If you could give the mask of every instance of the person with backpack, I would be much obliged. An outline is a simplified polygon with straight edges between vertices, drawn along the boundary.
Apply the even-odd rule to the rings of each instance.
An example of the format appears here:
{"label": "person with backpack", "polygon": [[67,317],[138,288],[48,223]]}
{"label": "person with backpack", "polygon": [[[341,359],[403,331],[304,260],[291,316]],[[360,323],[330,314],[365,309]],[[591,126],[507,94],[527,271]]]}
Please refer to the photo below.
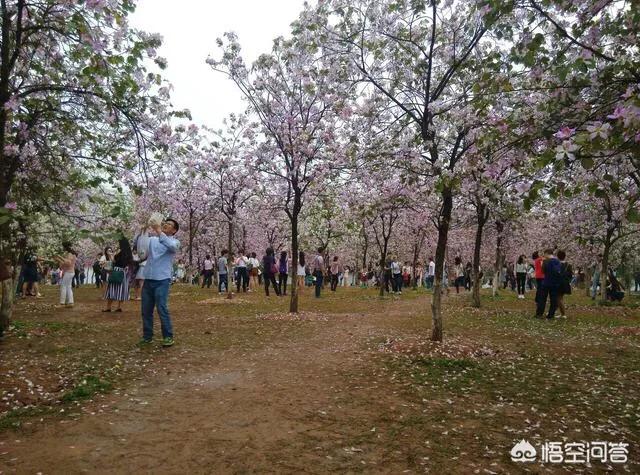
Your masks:
{"label": "person with backpack", "polygon": [[269,296],[269,285],[272,284],[277,296],[280,296],[280,290],[277,283],[276,284],[275,276],[278,272],[273,248],[269,247],[266,250],[262,260],[263,268],[263,277],[265,289],[265,293],[268,298]]}
{"label": "person with backpack", "polygon": [[564,250],[560,250],[556,253],[561,265],[561,283],[558,296],[558,308],[560,312],[560,318],[566,318],[566,312],[564,304],[564,295],[570,295],[572,291],[571,284],[573,276],[573,270],[571,264],[566,262],[566,253]]}
{"label": "person with backpack", "polygon": [[122,312],[121,303],[130,299],[129,278],[129,269],[130,265],[133,261],[133,254],[128,239],[122,237],[119,241],[119,250],[113,259],[113,265],[107,281],[107,287],[104,298],[106,301],[106,308],[102,312],[112,312],[112,304],[115,300],[118,303],[115,312]]}
{"label": "person with backpack", "polygon": [[536,318],[542,318],[545,310],[547,297],[550,303],[547,315],[547,319],[551,320],[555,318],[555,313],[558,306],[558,297],[562,281],[561,264],[557,257],[553,255],[553,251],[548,248],[545,252],[546,257],[542,263],[542,270],[544,274],[541,284],[540,297],[537,301]]}

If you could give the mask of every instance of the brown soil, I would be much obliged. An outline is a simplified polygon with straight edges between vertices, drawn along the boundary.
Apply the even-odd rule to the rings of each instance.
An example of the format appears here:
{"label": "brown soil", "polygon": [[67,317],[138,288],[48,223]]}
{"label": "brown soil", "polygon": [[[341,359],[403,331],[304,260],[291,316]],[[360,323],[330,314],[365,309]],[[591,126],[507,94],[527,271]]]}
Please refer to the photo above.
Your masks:
{"label": "brown soil", "polygon": [[[171,348],[135,348],[139,323],[136,301],[128,303],[124,314],[99,314],[100,298],[93,289],[81,289],[75,309],[54,309],[46,301],[19,303],[15,319],[26,323],[20,338],[14,330],[0,347],[9,371],[0,384],[4,395],[22,380],[41,388],[32,396],[25,386],[11,404],[30,404],[47,393],[54,400],[82,379],[81,363],[93,360],[92,371],[113,376],[114,390],[71,406],[50,402],[56,414],[28,419],[19,429],[0,432],[0,473],[327,473],[391,473],[444,471],[448,473],[518,473],[522,468],[508,462],[508,449],[514,437],[497,427],[487,430],[483,416],[471,415],[463,400],[438,399],[419,393],[384,363],[391,353],[453,358],[513,360],[518,342],[511,350],[458,335],[445,350],[415,335],[428,335],[430,323],[426,317],[429,299],[425,294],[378,300],[371,291],[350,290],[315,301],[306,295],[299,318],[286,314],[287,300],[250,293],[230,302],[204,291],[183,286],[176,288],[171,298],[177,344]],[[500,417],[524,418],[504,410]],[[46,299],[53,299],[53,289],[47,289]],[[52,321],[66,325],[61,329],[51,325]],[[452,295],[447,306],[458,300]]]}
{"label": "brown soil", "polygon": [[[0,447],[0,470],[9,473],[71,473],[98,472],[211,473],[360,471],[368,467],[381,471],[397,472],[406,469],[406,459],[398,454],[390,458],[375,442],[381,436],[375,426],[378,411],[387,411],[397,398],[387,392],[374,380],[368,381],[369,387],[358,386],[357,376],[369,373],[366,343],[380,332],[380,315],[302,313],[300,318],[290,317],[283,310],[257,313],[253,322],[265,321],[271,326],[288,321],[311,327],[292,326],[275,335],[267,329],[264,341],[258,331],[248,346],[204,347],[201,341],[192,349],[180,337],[185,325],[181,320],[197,305],[207,309],[199,313],[206,319],[187,323],[190,328],[215,323],[205,334],[216,333],[215,324],[230,317],[224,315],[225,300],[213,298],[190,302],[175,292],[172,298],[177,345],[172,348],[152,351],[154,369],[127,383],[114,393],[86,403],[68,418],[49,417],[29,423],[21,431],[5,433],[8,437]],[[40,310],[57,312],[50,317],[64,321],[88,321],[93,325],[125,327],[130,333],[122,336],[134,342],[137,322],[131,314],[135,302],[127,303],[127,312],[121,316],[96,314],[99,303],[94,295],[90,304],[79,304],[71,310],[50,309],[47,303],[29,302],[18,307],[15,318],[24,319]],[[28,338],[41,338],[47,329],[38,327],[28,330]],[[254,294],[234,301],[234,306],[250,299],[254,305],[264,298]],[[115,318],[127,319],[125,323],[112,323]]]}

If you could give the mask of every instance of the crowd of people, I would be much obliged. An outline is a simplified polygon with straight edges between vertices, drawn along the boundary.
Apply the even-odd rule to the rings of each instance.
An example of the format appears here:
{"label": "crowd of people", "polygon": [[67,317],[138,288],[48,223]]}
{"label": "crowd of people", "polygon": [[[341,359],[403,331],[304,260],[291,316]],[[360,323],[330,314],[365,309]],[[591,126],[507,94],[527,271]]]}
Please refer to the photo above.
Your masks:
{"label": "crowd of people", "polygon": [[[143,324],[143,343],[149,343],[153,335],[153,310],[157,309],[160,319],[164,346],[173,345],[172,326],[167,304],[170,285],[177,281],[199,285],[209,288],[215,283],[220,294],[231,292],[234,285],[236,292],[254,292],[263,287],[265,295],[286,296],[293,285],[300,293],[307,287],[315,287],[314,296],[319,298],[326,283],[334,293],[339,286],[382,287],[388,293],[399,294],[407,287],[433,289],[436,271],[434,259],[430,257],[427,264],[413,266],[392,256],[386,260],[384,266],[374,269],[373,263],[356,273],[336,255],[330,256],[320,247],[310,260],[304,252],[299,252],[296,270],[287,251],[277,253],[269,246],[259,260],[256,253],[239,250],[234,254],[224,248],[217,258],[207,254],[196,272],[189,271],[183,261],[174,259],[180,244],[173,236],[180,227],[174,219],[168,219],[159,224],[142,227],[132,240],[121,236],[116,251],[110,245],[97,255],[91,267],[92,282],[103,291],[104,313],[123,312],[123,303],[132,299],[140,301]],[[580,267],[575,273],[564,251],[548,249],[542,253],[534,252],[530,259],[521,254],[515,262],[506,263],[497,273],[485,273],[480,268],[478,277],[483,287],[501,287],[516,292],[519,299],[524,299],[527,291],[535,291],[536,317],[550,319],[567,317],[563,296],[571,294],[573,287],[586,285],[586,276]],[[74,305],[73,287],[84,284],[85,271],[79,263],[78,254],[69,243],[63,243],[63,253],[45,259],[28,252],[24,259],[17,291],[23,298],[30,296],[40,297],[39,284],[50,275],[51,283],[60,286],[60,306],[70,307]],[[449,293],[452,286],[458,293],[472,289],[473,265],[455,256],[451,274],[445,261],[441,283],[443,292]],[[608,269],[606,299],[618,301],[624,298],[624,288],[612,269]],[[592,265],[591,296],[595,299],[600,283],[599,265]],[[640,275],[636,275],[636,291],[640,286]]]}
{"label": "crowd of people", "polygon": [[[173,237],[179,229],[179,223],[171,217],[161,222],[143,227],[133,240],[133,244],[123,235],[119,240],[116,252],[111,246],[106,247],[103,253],[98,254],[91,268],[96,288],[103,290],[103,299],[105,303],[102,313],[123,312],[122,304],[132,299],[141,301],[143,336],[141,344],[150,344],[153,337],[153,311],[157,310],[160,320],[164,347],[174,345],[172,325],[168,307],[169,289],[174,280],[175,269],[175,256],[179,248],[179,241]],[[23,298],[30,296],[41,298],[38,286],[46,280],[50,272],[57,277],[50,282],[60,286],[60,298],[59,302],[61,307],[74,307],[73,287],[85,283],[81,278],[76,284],[75,279],[78,274],[78,254],[69,243],[63,243],[63,253],[47,258],[40,257],[32,252],[26,253],[20,273],[17,291],[18,295]]]}

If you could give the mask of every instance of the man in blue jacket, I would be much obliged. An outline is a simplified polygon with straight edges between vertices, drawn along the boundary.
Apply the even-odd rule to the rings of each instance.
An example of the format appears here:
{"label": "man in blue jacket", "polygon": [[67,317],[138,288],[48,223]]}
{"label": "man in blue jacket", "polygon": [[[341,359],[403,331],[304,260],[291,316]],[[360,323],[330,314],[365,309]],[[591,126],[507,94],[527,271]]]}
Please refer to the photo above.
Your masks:
{"label": "man in blue jacket", "polygon": [[537,302],[536,318],[542,318],[548,297],[550,302],[547,319],[554,319],[558,304],[559,291],[562,283],[562,273],[561,264],[550,248],[544,251],[546,257],[542,265],[544,276],[542,283],[541,295]]}
{"label": "man in blue jacket", "polygon": [[153,311],[156,306],[159,315],[163,340],[163,346],[168,347],[174,344],[172,324],[167,304],[169,291],[171,283],[175,255],[180,246],[179,241],[173,237],[179,229],[179,225],[174,219],[168,218],[160,225],[156,225],[152,227],[157,236],[149,238],[148,253],[144,275],[145,279],[142,291],[142,311],[143,337],[140,344],[151,344],[153,337]]}

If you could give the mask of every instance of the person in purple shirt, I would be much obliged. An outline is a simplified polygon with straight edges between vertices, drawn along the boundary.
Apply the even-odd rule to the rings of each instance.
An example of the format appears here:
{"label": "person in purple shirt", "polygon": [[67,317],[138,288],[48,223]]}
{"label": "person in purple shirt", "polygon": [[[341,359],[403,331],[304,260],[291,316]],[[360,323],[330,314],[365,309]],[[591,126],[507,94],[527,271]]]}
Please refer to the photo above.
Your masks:
{"label": "person in purple shirt", "polygon": [[139,344],[151,344],[153,337],[153,317],[154,307],[156,307],[159,315],[163,340],[162,346],[168,347],[174,344],[172,324],[167,303],[173,270],[173,263],[176,253],[180,246],[179,241],[173,237],[179,229],[179,225],[176,220],[168,218],[160,225],[151,226],[157,236],[149,238],[148,255],[145,268],[145,279],[142,291],[142,313],[143,337]]}

